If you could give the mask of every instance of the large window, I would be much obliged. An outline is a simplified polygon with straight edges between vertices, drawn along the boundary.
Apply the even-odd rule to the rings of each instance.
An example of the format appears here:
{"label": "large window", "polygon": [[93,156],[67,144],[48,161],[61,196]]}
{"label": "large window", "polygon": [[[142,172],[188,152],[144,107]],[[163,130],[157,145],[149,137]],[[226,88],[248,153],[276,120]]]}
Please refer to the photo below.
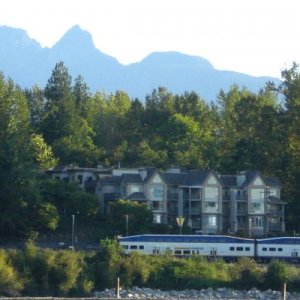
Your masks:
{"label": "large window", "polygon": [[215,216],[208,216],[208,227],[213,227],[213,228],[217,226],[217,217]]}
{"label": "large window", "polygon": [[152,185],[150,188],[150,200],[161,201],[163,201],[164,191],[164,187],[160,185]]}
{"label": "large window", "polygon": [[131,185],[130,188],[130,192],[131,194],[136,192],[140,192],[140,187],[137,185]]}

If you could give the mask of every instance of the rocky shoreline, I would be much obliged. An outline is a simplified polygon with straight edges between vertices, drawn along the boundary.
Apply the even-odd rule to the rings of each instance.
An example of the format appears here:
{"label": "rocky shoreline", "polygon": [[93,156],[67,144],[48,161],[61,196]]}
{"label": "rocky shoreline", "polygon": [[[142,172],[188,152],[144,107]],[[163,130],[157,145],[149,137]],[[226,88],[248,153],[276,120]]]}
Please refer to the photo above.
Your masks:
{"label": "rocky shoreline", "polygon": [[[247,291],[245,290],[243,291],[226,288],[222,288],[214,289],[210,288],[199,290],[191,290],[177,291],[173,290],[169,291],[163,291],[158,289],[142,288],[134,287],[131,289],[121,289],[119,293],[120,298],[133,299],[197,299],[202,300],[225,299],[223,300],[236,299],[242,300],[256,299],[267,300],[282,299],[282,293],[279,291],[275,291],[271,290],[261,291],[255,288],[253,288]],[[116,293],[115,289],[105,289],[104,291],[98,292],[94,292],[94,298],[116,298]],[[287,300],[300,300],[300,293],[291,293],[287,292],[286,297]]]}

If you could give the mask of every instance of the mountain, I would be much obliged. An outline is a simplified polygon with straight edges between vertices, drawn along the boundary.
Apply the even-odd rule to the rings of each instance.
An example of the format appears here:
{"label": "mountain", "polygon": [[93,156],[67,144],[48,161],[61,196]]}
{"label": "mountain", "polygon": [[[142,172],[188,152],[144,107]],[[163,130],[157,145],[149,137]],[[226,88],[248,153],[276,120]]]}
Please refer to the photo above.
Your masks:
{"label": "mountain", "polygon": [[260,91],[267,81],[281,82],[277,79],[270,77],[255,77],[245,74],[229,71],[222,71],[215,69],[211,63],[202,57],[191,56],[176,52],[154,52],[140,62],[125,66],[121,64],[113,57],[103,53],[95,47],[93,40],[90,34],[76,25],[69,30],[52,48],[42,48],[39,43],[29,37],[24,30],[0,25],[0,69],[6,77],[10,77],[23,88],[29,88],[36,84],[41,87],[45,86],[56,63],[60,61],[64,62],[73,78],[81,74],[92,92],[98,91],[114,92],[118,90],[124,90],[131,98],[138,97],[141,101],[156,88],[160,86],[166,87],[170,91],[180,95],[186,91],[194,91],[208,101],[213,101],[221,89],[226,91],[234,84],[245,87],[254,92]]}

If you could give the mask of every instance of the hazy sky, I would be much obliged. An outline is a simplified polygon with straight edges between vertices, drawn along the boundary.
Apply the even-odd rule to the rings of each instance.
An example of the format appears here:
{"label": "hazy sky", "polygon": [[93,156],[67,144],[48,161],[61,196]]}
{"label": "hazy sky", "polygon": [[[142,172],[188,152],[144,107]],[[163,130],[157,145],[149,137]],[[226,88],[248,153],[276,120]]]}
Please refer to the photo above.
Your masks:
{"label": "hazy sky", "polygon": [[267,75],[279,77],[282,69],[290,67],[293,61],[300,63],[300,27],[299,23],[300,7],[300,0],[122,0],[0,0],[0,24],[23,29],[43,46],[51,47],[61,38],[68,29],[77,24],[82,28],[90,32],[97,48],[103,52],[117,58],[120,63],[127,64],[139,61],[153,51],[177,51],[206,58],[217,68],[238,71],[253,75]]}

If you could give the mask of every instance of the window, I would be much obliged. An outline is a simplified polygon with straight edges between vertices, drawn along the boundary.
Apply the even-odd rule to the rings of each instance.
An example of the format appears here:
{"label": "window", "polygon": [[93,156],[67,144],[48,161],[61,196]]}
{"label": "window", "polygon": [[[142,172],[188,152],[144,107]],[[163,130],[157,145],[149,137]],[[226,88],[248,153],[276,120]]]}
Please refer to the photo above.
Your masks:
{"label": "window", "polygon": [[243,247],[237,247],[236,250],[239,251],[243,251]]}
{"label": "window", "polygon": [[137,249],[137,245],[132,245],[131,244],[130,249]]}
{"label": "window", "polygon": [[152,185],[150,188],[150,200],[162,201],[163,200],[164,190],[163,186],[156,185]]}
{"label": "window", "polygon": [[185,255],[189,255],[190,254],[190,250],[184,250],[183,253]]}
{"label": "window", "polygon": [[228,248],[231,250],[229,251],[234,251],[235,248],[233,247]]}
{"label": "window", "polygon": [[144,248],[144,245],[140,245],[139,248],[141,250],[145,249]]}
{"label": "window", "polygon": [[130,187],[131,193],[139,192],[140,191],[139,186],[135,185],[133,185]]}
{"label": "window", "polygon": [[208,227],[216,227],[217,225],[217,217],[215,216],[208,216]]}
{"label": "window", "polygon": [[269,248],[269,251],[273,251],[272,252],[276,251],[276,248]]}
{"label": "window", "polygon": [[175,250],[174,254],[175,252],[175,255],[181,255],[181,250]]}
{"label": "window", "polygon": [[245,247],[245,251],[250,251],[250,247]]}
{"label": "window", "polygon": [[262,251],[267,251],[267,249],[268,248],[264,247],[263,246]]}
{"label": "window", "polygon": [[284,250],[282,248],[278,248],[278,251],[281,252]]}

